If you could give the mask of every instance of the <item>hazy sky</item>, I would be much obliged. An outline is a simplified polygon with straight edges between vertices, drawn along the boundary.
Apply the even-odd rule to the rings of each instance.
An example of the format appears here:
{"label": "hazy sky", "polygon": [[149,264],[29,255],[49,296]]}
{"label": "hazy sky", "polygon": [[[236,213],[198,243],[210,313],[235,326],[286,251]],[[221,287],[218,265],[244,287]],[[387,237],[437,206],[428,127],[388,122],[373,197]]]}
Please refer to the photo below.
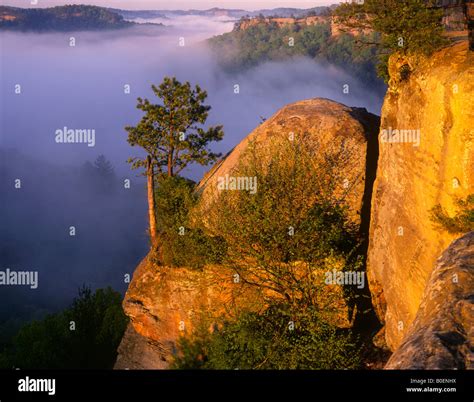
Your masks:
{"label": "hazy sky", "polygon": [[248,10],[283,7],[308,8],[316,6],[333,4],[340,2],[337,0],[332,1],[328,0],[170,0],[76,0],[72,1],[56,0],[2,0],[2,5],[7,5],[21,7],[48,7],[67,4],[90,4],[109,7],[128,9],[188,9],[192,8],[199,9],[207,9],[215,7],[226,8],[236,8]]}

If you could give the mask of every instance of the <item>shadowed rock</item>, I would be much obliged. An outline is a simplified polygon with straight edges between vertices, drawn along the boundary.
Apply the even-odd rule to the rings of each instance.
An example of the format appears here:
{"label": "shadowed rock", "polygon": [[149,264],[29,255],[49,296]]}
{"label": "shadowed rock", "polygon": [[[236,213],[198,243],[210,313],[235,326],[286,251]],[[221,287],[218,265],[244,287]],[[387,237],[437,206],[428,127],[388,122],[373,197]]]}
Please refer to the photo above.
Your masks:
{"label": "shadowed rock", "polygon": [[471,232],[452,243],[439,259],[428,283],[418,313],[403,342],[391,357],[386,366],[387,369],[474,369],[474,232]]}

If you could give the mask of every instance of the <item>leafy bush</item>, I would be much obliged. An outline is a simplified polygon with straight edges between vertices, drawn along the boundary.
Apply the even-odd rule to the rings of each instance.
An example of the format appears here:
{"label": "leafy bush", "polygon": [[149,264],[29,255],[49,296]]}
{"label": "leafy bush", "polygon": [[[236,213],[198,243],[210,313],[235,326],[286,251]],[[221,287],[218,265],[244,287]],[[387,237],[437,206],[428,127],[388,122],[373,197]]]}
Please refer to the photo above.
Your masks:
{"label": "leafy bush", "polygon": [[[206,218],[206,236],[220,238],[225,245],[220,264],[237,272],[242,282],[263,291],[269,307],[262,312],[237,312],[231,308],[229,313],[235,317],[214,323],[202,317],[191,336],[181,338],[173,367],[191,369],[335,369],[360,367],[364,345],[356,340],[352,332],[335,327],[341,312],[338,308],[343,295],[328,291],[323,274],[331,269],[356,271],[364,268],[364,257],[360,253],[360,237],[357,226],[348,217],[347,197],[349,190],[343,184],[355,160],[350,143],[328,144],[324,147],[313,138],[304,133],[291,141],[283,139],[263,144],[251,143],[240,158],[240,162],[229,175],[254,180],[254,191],[222,191],[201,209],[193,209],[193,219],[199,222]],[[160,210],[172,210],[169,205],[184,205],[189,196],[188,187],[183,196],[178,189],[167,196],[167,191],[160,196],[166,204]],[[189,216],[178,208],[170,218],[169,225],[178,225],[173,217],[179,216],[178,222],[186,221]],[[353,286],[345,294],[348,303],[359,296]],[[173,197],[178,197],[181,201],[175,202]],[[214,331],[208,331],[212,324]]]}
{"label": "leafy bush", "polygon": [[[116,351],[124,333],[128,320],[121,307],[122,296],[110,288],[97,290],[93,295],[89,288],[82,288],[70,307],[62,312],[46,316],[43,320],[33,322],[24,326],[13,339],[12,344],[0,354],[0,367],[7,368],[18,367],[22,369],[62,369],[67,368],[86,369],[112,368],[116,358]],[[73,322],[76,329],[70,329]]]}
{"label": "leafy bush", "polygon": [[206,264],[220,262],[225,251],[225,245],[220,237],[208,237],[201,228],[195,227],[191,221],[190,214],[191,209],[196,205],[198,198],[195,192],[195,183],[179,176],[174,177],[162,177],[158,182],[155,193],[157,216],[157,224],[160,240],[160,263],[170,267],[177,266],[195,268],[201,268]]}
{"label": "leafy bush", "polygon": [[474,194],[470,194],[465,200],[459,199],[456,202],[458,210],[455,216],[450,217],[443,208],[439,204],[432,208],[431,213],[431,218],[438,228],[448,231],[450,233],[466,233],[474,230]]}
{"label": "leafy bush", "polygon": [[341,330],[321,319],[319,314],[313,309],[292,315],[284,305],[273,305],[261,314],[253,313],[243,313],[236,321],[223,323],[222,327],[211,333],[202,331],[192,339],[181,338],[180,343],[180,353],[175,357],[174,368],[191,369],[350,369],[360,368],[361,363],[361,350],[357,341],[349,330]]}
{"label": "leafy bush", "polygon": [[[322,152],[317,145],[304,140],[295,140],[269,146],[250,145],[240,164],[231,176],[254,178],[259,186],[254,195],[249,191],[223,191],[205,212],[213,232],[226,241],[227,251],[223,263],[237,272],[244,281],[276,293],[289,302],[298,304],[301,309],[321,303],[321,280],[324,271],[335,269],[356,271],[362,268],[364,258],[357,253],[360,240],[357,227],[347,218],[346,191],[342,186],[352,153],[350,149],[338,148],[333,152]],[[329,300],[323,308],[332,309]],[[263,155],[270,152],[271,158]]]}

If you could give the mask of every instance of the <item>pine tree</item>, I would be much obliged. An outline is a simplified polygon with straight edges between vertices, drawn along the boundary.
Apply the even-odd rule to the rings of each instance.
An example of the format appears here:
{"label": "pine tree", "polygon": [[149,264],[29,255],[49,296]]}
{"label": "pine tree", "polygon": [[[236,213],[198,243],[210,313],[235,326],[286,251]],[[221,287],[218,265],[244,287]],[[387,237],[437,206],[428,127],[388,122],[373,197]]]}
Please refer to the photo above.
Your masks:
{"label": "pine tree", "polygon": [[97,158],[94,163],[94,166],[97,170],[99,175],[103,178],[109,180],[113,179],[115,175],[113,166],[112,166],[111,162],[107,160],[105,156],[102,154],[97,157]]}
{"label": "pine tree", "polygon": [[152,84],[152,90],[161,101],[160,105],[152,103],[147,99],[138,98],[137,108],[145,112],[137,126],[129,126],[125,128],[128,133],[128,141],[131,146],[141,146],[148,155],[144,158],[131,158],[127,161],[132,164],[132,168],[146,168],[149,207],[150,235],[152,246],[156,244],[157,238],[157,233],[154,186],[156,178],[175,176],[192,163],[207,165],[217,160],[220,154],[211,152],[208,148],[209,142],[220,141],[224,135],[222,126],[213,126],[206,129],[202,128],[206,121],[211,107],[204,104],[208,94],[197,85],[193,89],[189,82],[182,83],[173,77],[165,77],[163,81],[158,87]]}

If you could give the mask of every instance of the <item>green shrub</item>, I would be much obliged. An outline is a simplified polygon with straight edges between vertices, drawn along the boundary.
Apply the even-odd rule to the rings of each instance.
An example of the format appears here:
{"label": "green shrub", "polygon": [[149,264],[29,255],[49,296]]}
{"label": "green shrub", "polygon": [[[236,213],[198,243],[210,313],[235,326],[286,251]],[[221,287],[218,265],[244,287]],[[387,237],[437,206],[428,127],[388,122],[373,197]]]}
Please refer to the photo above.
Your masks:
{"label": "green shrub", "polygon": [[[243,280],[276,293],[291,303],[297,303],[302,308],[316,305],[320,299],[322,273],[335,268],[343,270],[358,270],[362,268],[363,257],[357,253],[360,240],[357,226],[349,220],[346,200],[342,185],[351,155],[351,149],[338,149],[333,153],[322,153],[316,144],[297,139],[272,146],[250,145],[239,167],[230,175],[256,179],[257,190],[253,195],[251,191],[223,191],[206,212],[212,230],[226,241],[227,251],[222,263],[237,272]],[[271,153],[271,157],[264,157],[265,152]],[[328,301],[327,308],[331,308]]]}
{"label": "green shrub", "polygon": [[440,204],[439,204],[432,208],[431,213],[431,218],[437,227],[450,233],[466,233],[474,230],[474,194],[470,194],[465,200],[459,199],[456,202],[458,210],[455,216],[451,217],[445,211]]}
{"label": "green shrub", "polygon": [[194,369],[198,368],[205,369],[355,369],[361,366],[361,354],[359,344],[349,330],[341,330],[321,319],[319,314],[313,308],[297,314],[291,314],[286,306],[273,305],[261,314],[253,313],[243,313],[236,321],[224,323],[221,328],[212,333],[202,332],[191,339],[180,339],[180,352],[174,362],[174,368]]}
{"label": "green shrub", "polygon": [[[229,176],[256,178],[256,191],[222,191],[204,211],[211,235],[223,237],[227,249],[221,264],[235,270],[245,284],[272,292],[268,299],[269,307],[262,312],[235,312],[234,318],[215,323],[213,332],[208,331],[212,323],[203,318],[194,333],[181,339],[173,367],[188,369],[325,369],[358,368],[361,363],[361,345],[350,331],[335,327],[333,313],[340,314],[334,302],[336,297],[340,301],[341,295],[326,293],[327,288],[324,282],[324,272],[336,268],[343,270],[358,270],[363,268],[363,257],[358,253],[360,241],[357,227],[347,218],[346,193],[340,191],[353,154],[347,145],[330,147],[324,152],[309,136],[302,134],[300,139],[262,144],[251,143],[240,159],[240,163]],[[350,298],[354,295],[349,292],[345,294]]]}
{"label": "green shrub", "polygon": [[157,223],[160,241],[161,261],[156,261],[170,267],[179,267],[202,268],[205,264],[219,263],[225,251],[225,244],[220,236],[212,237],[206,235],[202,228],[196,226],[191,220],[190,214],[192,209],[198,201],[198,197],[195,191],[195,183],[179,176],[161,178],[158,182],[155,193],[156,197]]}

